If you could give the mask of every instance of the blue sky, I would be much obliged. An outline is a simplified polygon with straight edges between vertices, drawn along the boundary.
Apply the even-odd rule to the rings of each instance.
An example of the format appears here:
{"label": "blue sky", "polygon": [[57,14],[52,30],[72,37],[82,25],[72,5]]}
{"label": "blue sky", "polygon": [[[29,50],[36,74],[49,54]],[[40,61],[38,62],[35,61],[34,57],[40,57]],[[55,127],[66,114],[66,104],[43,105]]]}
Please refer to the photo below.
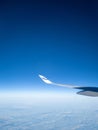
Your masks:
{"label": "blue sky", "polygon": [[[27,1],[11,1],[7,2],[1,1],[0,4],[0,90],[9,91],[13,90],[17,91],[24,90],[28,91],[32,90],[41,91],[54,89],[46,85],[38,78],[38,74],[42,74],[52,80],[56,82],[84,86],[98,86],[98,34],[98,10],[96,1],[91,1],[87,2],[82,0],[78,1],[61,1],[63,0],[55,1],[56,0],[39,1],[33,2],[29,0]],[[55,91],[61,89],[57,88],[54,88]]]}

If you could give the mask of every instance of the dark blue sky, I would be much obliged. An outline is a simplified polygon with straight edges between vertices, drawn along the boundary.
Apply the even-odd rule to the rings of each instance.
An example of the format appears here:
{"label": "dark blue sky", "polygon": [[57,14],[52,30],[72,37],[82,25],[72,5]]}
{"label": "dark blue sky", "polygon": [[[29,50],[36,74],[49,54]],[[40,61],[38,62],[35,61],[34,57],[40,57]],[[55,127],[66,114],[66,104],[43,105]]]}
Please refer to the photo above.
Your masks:
{"label": "dark blue sky", "polygon": [[38,77],[38,74],[42,74],[46,76],[56,82],[63,83],[67,83],[75,85],[86,86],[98,86],[98,2],[94,0],[89,2],[82,0],[77,0],[75,1],[71,0],[65,1],[59,0],[51,0],[39,1],[33,2],[29,0],[25,1],[13,0],[15,1],[0,1],[0,90],[29,90],[33,89],[38,91],[42,89],[44,85]]}

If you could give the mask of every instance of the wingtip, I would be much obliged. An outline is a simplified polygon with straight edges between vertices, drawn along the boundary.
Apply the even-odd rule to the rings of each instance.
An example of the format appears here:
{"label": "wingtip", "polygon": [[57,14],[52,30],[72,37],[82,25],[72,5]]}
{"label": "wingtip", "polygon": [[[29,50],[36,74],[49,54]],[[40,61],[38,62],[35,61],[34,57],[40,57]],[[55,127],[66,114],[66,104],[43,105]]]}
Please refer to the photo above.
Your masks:
{"label": "wingtip", "polygon": [[43,76],[39,74],[38,74],[39,77]]}
{"label": "wingtip", "polygon": [[39,74],[38,76],[42,79],[45,78],[44,76]]}
{"label": "wingtip", "polygon": [[48,84],[52,84],[53,83],[44,76],[39,74],[38,76],[42,79],[41,80]]}

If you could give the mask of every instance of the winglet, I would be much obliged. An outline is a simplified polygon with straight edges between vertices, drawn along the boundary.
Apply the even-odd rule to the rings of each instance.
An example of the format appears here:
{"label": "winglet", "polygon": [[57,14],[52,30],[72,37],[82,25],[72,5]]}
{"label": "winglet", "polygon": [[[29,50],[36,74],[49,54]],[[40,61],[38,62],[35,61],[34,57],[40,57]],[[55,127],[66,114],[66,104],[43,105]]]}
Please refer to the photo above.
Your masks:
{"label": "winglet", "polygon": [[45,77],[39,74],[39,76],[41,79],[43,81],[48,84],[52,84],[52,82]]}

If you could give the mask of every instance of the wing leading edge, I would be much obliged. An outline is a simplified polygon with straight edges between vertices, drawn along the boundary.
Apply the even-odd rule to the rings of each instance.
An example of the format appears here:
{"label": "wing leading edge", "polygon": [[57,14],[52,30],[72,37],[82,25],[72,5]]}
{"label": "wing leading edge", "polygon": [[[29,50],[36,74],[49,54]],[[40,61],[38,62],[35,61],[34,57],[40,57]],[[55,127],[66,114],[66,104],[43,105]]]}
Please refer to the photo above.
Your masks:
{"label": "wing leading edge", "polygon": [[98,97],[98,87],[83,87],[71,85],[65,84],[60,84],[53,82],[49,80],[44,76],[43,75],[39,75],[39,76],[43,82],[47,83],[45,84],[56,85],[57,86],[70,88],[82,90],[78,92],[77,93],[77,94],[87,96]]}

